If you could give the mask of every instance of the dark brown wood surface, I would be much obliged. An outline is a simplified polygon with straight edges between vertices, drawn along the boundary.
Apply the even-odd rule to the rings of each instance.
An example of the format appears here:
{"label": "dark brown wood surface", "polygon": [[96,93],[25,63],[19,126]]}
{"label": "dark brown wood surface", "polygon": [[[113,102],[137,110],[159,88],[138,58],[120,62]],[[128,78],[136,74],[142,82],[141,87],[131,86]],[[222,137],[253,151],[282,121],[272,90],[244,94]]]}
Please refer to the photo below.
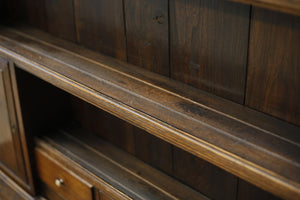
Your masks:
{"label": "dark brown wood surface", "polygon": [[100,191],[99,190],[97,196],[98,194],[98,199],[96,200],[113,200],[113,198],[112,198],[106,194]]}
{"label": "dark brown wood surface", "polygon": [[140,129],[135,128],[136,154],[136,156],[140,159],[165,172],[169,174],[172,174],[173,166],[173,146],[170,144]]}
{"label": "dark brown wood surface", "polygon": [[169,35],[168,4],[168,0],[124,0],[124,6],[126,25],[127,46],[128,56],[128,61],[133,64],[150,70],[163,75],[169,76]]}
{"label": "dark brown wood surface", "polygon": [[237,192],[237,177],[213,165],[178,148],[174,147],[174,175],[180,180],[186,183],[190,186],[196,189],[211,199],[225,199],[229,200],[235,199]]}
{"label": "dark brown wood surface", "polygon": [[[1,112],[0,117],[0,128],[1,126],[0,133],[0,159],[1,167],[7,167],[7,169],[13,171],[18,176],[24,180],[25,180],[25,175],[23,170],[22,172],[22,163],[18,163],[18,158],[23,155],[18,155],[19,152],[16,151],[14,144],[14,135],[18,134],[14,131],[17,131],[17,127],[16,123],[13,131],[12,129],[10,119],[10,114],[8,108],[8,104],[6,94],[5,79],[9,78],[8,75],[8,63],[3,60],[0,57],[0,108]],[[21,167],[21,169],[18,168]]]}
{"label": "dark brown wood surface", "polygon": [[300,68],[300,18],[257,8],[252,8],[252,19],[250,41],[248,79],[246,104],[250,107],[269,114],[300,126]]}
{"label": "dark brown wood surface", "polygon": [[71,100],[72,105],[73,119],[77,122],[84,128],[109,141],[117,146],[134,155],[135,155],[134,134],[132,130],[132,126],[129,125],[123,121],[81,100],[72,96],[72,102]]}
{"label": "dark brown wood surface", "polygon": [[[124,7],[126,27],[127,48],[128,62],[140,67],[145,68],[151,71],[167,76],[169,76],[169,37],[168,0],[147,0],[143,1],[135,0],[124,0]],[[148,163],[151,163],[158,168],[166,172],[172,173],[172,146],[140,130],[135,129],[136,149],[136,156]]]}
{"label": "dark brown wood surface", "polygon": [[96,50],[100,52],[117,58],[123,60],[127,60],[126,47],[125,27],[124,22],[124,17],[122,0],[76,0],[74,1],[75,11],[75,15],[77,34],[77,39],[79,43],[89,48]]}
{"label": "dark brown wood surface", "polygon": [[[0,52],[13,58],[17,64],[25,70],[79,97],[116,116],[144,129],[150,133],[206,160],[264,189],[282,197],[298,199],[299,193],[299,157],[299,128],[245,108],[238,104],[234,104],[214,97],[214,102],[207,105],[193,100],[201,96],[207,100],[211,97],[192,88],[155,74],[146,72],[125,63],[119,62],[107,57],[92,55],[88,51],[74,45],[75,51],[80,52],[80,56],[76,53],[64,50],[40,41],[28,35],[7,29],[1,29],[0,41],[2,45]],[[217,105],[222,111],[215,110],[214,106],[210,107],[211,104]],[[92,61],[83,55],[97,57]],[[186,93],[192,98],[186,98],[180,95]],[[123,72],[129,69],[133,70],[128,74]],[[225,113],[239,113],[232,116]],[[64,41],[59,45],[68,45]],[[256,123],[256,119],[264,120]],[[72,44],[66,49],[71,49]],[[146,79],[140,79],[143,75]],[[241,117],[237,120],[236,115]],[[266,126],[259,126],[266,123]]]}
{"label": "dark brown wood surface", "polygon": [[231,1],[240,3],[244,3],[246,4],[260,7],[273,10],[290,14],[299,16],[300,14],[300,1],[296,0],[229,0]]}
{"label": "dark brown wood surface", "polygon": [[259,188],[254,186],[251,184],[245,181],[241,180],[239,180],[237,199],[238,200],[271,200],[279,200],[280,198],[273,195],[267,192],[266,192]]}
{"label": "dark brown wood surface", "polygon": [[19,184],[29,191],[29,189],[32,193],[32,181],[30,177],[31,175],[29,171],[28,160],[28,155],[26,151],[22,137],[22,124],[19,119],[17,119],[18,112],[15,106],[19,105],[15,98],[14,91],[13,74],[11,78],[8,66],[8,62],[5,61],[0,58],[0,105],[1,109],[0,120],[0,144],[0,155],[1,159],[0,163],[2,170],[8,174]]}
{"label": "dark brown wood surface", "polygon": [[[38,177],[45,183],[54,191],[62,196],[67,199],[82,200],[92,200],[92,186],[84,180],[83,180],[71,171],[54,160],[50,158],[48,154],[40,150],[36,150],[35,154]],[[58,187],[55,181],[58,179],[63,180],[62,186]]]}
{"label": "dark brown wood surface", "polygon": [[248,44],[249,20],[249,13],[250,7],[248,6],[225,1],[211,0],[193,0],[189,1],[183,0],[170,0],[170,42],[171,64],[171,76],[175,79],[196,87],[242,104],[244,100],[244,91],[246,79],[247,50]]}
{"label": "dark brown wood surface", "polygon": [[48,32],[59,37],[72,41],[76,41],[76,35],[75,28],[74,15],[73,0],[44,0],[45,4],[46,25],[47,29]]}
{"label": "dark brown wood surface", "polygon": [[50,133],[44,140],[60,152],[82,166],[81,168],[86,169],[96,176],[102,179],[113,188],[116,189],[134,199],[163,199],[161,200],[182,199],[186,198],[191,199],[207,199],[206,197],[159,171],[132,156],[125,152],[120,150],[108,143],[96,137],[92,134],[82,129],[64,129],[57,132]]}
{"label": "dark brown wood surface", "polygon": [[45,0],[11,0],[10,3],[11,10],[14,10],[14,13],[10,13],[12,16],[12,18],[15,18],[20,21],[24,21],[30,25],[33,26],[40,28],[43,30],[47,30],[46,26],[45,5]]}
{"label": "dark brown wood surface", "polygon": [[[35,148],[39,151],[41,151],[47,154],[49,158],[53,159],[62,166],[63,166],[73,173],[82,180],[84,180],[93,186],[93,191],[94,189],[93,195],[95,198],[95,190],[100,190],[112,197],[113,199],[117,199],[132,200],[128,196],[118,190],[110,185],[102,179],[101,179],[99,175],[94,175],[96,174],[90,173],[93,171],[88,171],[88,168],[83,168],[79,163],[75,163],[70,157],[65,155],[59,151],[56,147],[40,140],[37,140],[36,145],[39,148]],[[53,197],[54,197],[55,200],[57,196],[57,191],[53,190],[43,183],[41,188],[46,195]],[[90,149],[84,148],[86,150],[91,154],[91,151],[88,150]],[[90,156],[90,155],[86,155],[85,158],[91,157]]]}
{"label": "dark brown wood surface", "polygon": [[0,199],[3,200],[34,200],[35,198],[31,196],[27,193],[17,184],[12,180],[5,174],[1,171],[0,172]]}

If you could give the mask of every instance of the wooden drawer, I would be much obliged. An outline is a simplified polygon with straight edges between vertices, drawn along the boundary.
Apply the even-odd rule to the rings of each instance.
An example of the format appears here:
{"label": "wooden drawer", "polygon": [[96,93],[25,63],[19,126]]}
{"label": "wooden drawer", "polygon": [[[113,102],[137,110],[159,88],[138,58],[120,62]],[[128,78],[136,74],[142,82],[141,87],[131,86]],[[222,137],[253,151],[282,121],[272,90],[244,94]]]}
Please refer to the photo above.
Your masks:
{"label": "wooden drawer", "polygon": [[92,200],[92,186],[88,183],[76,175],[60,164],[48,155],[43,151],[39,149],[35,150],[38,175],[39,179],[56,192],[60,195],[66,199],[75,200]]}

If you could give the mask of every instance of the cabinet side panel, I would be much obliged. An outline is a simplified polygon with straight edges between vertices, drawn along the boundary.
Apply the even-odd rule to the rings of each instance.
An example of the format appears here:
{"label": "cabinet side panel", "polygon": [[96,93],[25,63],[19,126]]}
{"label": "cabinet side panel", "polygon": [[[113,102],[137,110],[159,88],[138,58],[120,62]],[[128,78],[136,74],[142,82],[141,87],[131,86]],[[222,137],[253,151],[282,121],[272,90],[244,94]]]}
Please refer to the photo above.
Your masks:
{"label": "cabinet side panel", "polygon": [[0,160],[1,166],[5,166],[7,168],[6,169],[10,170],[18,175],[19,175],[18,164],[17,160],[16,153],[14,146],[13,136],[10,122],[8,109],[8,105],[5,88],[5,76],[5,71],[3,70],[7,70],[7,64],[3,61],[0,58]]}
{"label": "cabinet side panel", "polygon": [[171,76],[175,79],[209,92],[234,101],[243,104],[246,78],[247,50],[248,48],[249,22],[250,6],[225,1],[209,0],[170,0],[170,43],[171,65]]}
{"label": "cabinet side panel", "polygon": [[247,89],[246,104],[250,107],[269,114],[300,126],[300,68],[300,18],[293,16],[253,7],[249,52],[249,63]]}

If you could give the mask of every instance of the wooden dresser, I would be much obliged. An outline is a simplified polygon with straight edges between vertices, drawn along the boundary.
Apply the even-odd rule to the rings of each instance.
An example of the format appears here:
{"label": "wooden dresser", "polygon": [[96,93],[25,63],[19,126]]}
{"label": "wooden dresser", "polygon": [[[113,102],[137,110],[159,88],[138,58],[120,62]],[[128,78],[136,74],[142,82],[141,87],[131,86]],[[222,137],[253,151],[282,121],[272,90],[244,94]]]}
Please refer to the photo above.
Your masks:
{"label": "wooden dresser", "polygon": [[191,200],[214,199],[219,200],[300,199],[300,0],[71,0],[1,0],[0,7],[0,200],[38,199],[61,200],[115,200],[122,199],[167,200],[174,199]]}

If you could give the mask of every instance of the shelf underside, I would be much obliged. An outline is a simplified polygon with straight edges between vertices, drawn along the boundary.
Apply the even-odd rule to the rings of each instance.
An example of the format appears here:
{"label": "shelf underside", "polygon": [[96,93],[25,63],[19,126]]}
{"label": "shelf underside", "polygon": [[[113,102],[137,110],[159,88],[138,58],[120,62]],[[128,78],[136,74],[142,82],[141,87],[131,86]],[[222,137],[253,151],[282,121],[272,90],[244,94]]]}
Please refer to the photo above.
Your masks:
{"label": "shelf underside", "polygon": [[300,128],[282,121],[255,111],[243,106],[223,99],[170,79],[136,67],[132,65],[99,54],[79,46],[56,38],[34,29],[23,27],[13,29],[1,27],[0,32],[0,54],[6,58],[13,61],[15,65],[52,84],[106,111],[139,127],[160,138],[185,150],[222,168],[268,191],[284,198],[296,199],[300,197]]}

